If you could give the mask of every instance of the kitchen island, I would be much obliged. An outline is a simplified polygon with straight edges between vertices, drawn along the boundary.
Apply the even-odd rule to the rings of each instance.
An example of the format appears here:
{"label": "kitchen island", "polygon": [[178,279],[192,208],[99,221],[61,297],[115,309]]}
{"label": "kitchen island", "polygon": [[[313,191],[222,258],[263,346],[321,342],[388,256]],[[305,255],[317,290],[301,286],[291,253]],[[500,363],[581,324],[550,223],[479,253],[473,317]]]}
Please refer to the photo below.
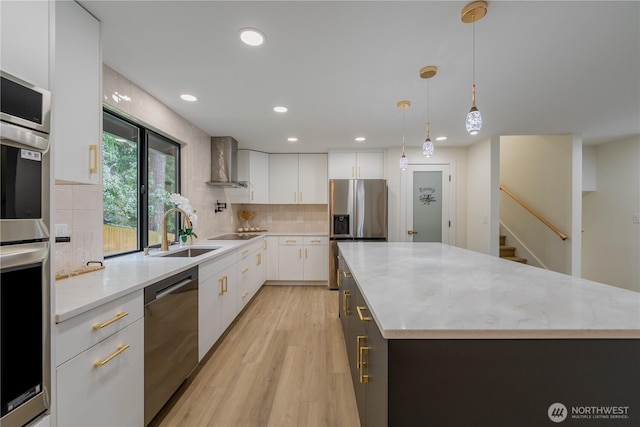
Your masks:
{"label": "kitchen island", "polygon": [[640,425],[640,293],[630,291],[438,243],[340,243],[340,312],[362,426],[493,426],[590,425]]}

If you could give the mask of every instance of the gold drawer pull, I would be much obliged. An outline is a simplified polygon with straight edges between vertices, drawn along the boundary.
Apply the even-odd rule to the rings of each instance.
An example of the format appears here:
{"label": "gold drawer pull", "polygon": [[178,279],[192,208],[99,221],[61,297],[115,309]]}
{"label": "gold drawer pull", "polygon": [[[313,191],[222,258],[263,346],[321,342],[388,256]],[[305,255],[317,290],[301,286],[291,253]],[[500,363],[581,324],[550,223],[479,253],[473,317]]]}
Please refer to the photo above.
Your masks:
{"label": "gold drawer pull", "polygon": [[89,172],[90,174],[94,174],[98,173],[98,159],[99,153],[97,144],[92,144],[89,146],[90,152],[94,154],[91,157],[91,163],[89,168]]}
{"label": "gold drawer pull", "polygon": [[242,299],[245,299],[249,294],[250,293],[246,292],[242,295]]}
{"label": "gold drawer pull", "polygon": [[286,240],[286,243],[295,243],[298,241],[296,240]]}
{"label": "gold drawer pull", "polygon": [[113,318],[103,323],[94,325],[93,328],[95,330],[101,329],[125,317],[130,313],[127,312],[122,312],[118,314]]}
{"label": "gold drawer pull", "polygon": [[94,367],[99,367],[103,366],[122,353],[131,346],[127,345],[129,344],[122,344],[124,345],[120,345],[116,351],[105,359],[94,362]]}
{"label": "gold drawer pull", "polygon": [[218,296],[222,296],[224,293],[224,278],[220,278],[219,281],[219,289]]}
{"label": "gold drawer pull", "polygon": [[344,271],[342,272],[345,278],[352,278],[352,277],[351,273],[347,271]]}
{"label": "gold drawer pull", "polygon": [[362,362],[361,358],[362,354],[360,351],[361,347],[361,343],[366,345],[366,341],[367,337],[365,336],[357,336],[356,349],[357,364],[357,368],[360,368]]}
{"label": "gold drawer pull", "polygon": [[319,240],[311,240],[310,243],[320,243],[323,241]]}
{"label": "gold drawer pull", "polygon": [[242,270],[242,274],[244,274],[249,271],[249,268],[245,268]]}
{"label": "gold drawer pull", "polygon": [[227,293],[228,291],[228,278],[225,274],[225,276],[223,276],[223,293]]}
{"label": "gold drawer pull", "polygon": [[347,316],[351,314],[349,308],[348,302],[350,295],[350,291],[346,290],[344,291],[343,306],[343,310],[345,314]]}
{"label": "gold drawer pull", "polygon": [[370,321],[371,319],[371,317],[367,317],[363,316],[362,311],[363,310],[367,310],[367,307],[365,306],[359,306],[355,307],[357,308],[358,315],[361,321]]}
{"label": "gold drawer pull", "polygon": [[258,253],[256,257],[256,264],[257,266],[261,265],[262,260],[261,259],[261,255],[263,254],[259,253]]}
{"label": "gold drawer pull", "polygon": [[365,367],[368,363],[364,361],[364,353],[368,354],[370,349],[370,347],[360,347],[359,352],[360,363],[359,368],[359,377],[360,383],[368,383],[369,381],[369,376],[368,374],[364,374],[364,371]]}
{"label": "gold drawer pull", "polygon": [[340,268],[337,268],[337,279],[336,277],[337,286],[339,289],[342,285],[342,284],[340,280],[340,276],[341,272]]}
{"label": "gold drawer pull", "polygon": [[242,255],[244,255],[250,252],[250,251],[251,250],[247,249],[242,251]]}

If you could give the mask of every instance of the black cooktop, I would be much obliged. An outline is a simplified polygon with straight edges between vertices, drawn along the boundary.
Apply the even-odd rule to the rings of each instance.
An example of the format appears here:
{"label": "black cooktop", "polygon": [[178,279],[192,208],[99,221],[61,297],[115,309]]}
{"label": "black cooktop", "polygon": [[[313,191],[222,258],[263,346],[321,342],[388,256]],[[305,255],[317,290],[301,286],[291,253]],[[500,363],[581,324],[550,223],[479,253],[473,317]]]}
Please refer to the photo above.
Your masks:
{"label": "black cooktop", "polygon": [[240,234],[227,234],[220,236],[219,236],[207,239],[209,240],[248,240],[258,236],[261,234],[251,233],[242,233]]}

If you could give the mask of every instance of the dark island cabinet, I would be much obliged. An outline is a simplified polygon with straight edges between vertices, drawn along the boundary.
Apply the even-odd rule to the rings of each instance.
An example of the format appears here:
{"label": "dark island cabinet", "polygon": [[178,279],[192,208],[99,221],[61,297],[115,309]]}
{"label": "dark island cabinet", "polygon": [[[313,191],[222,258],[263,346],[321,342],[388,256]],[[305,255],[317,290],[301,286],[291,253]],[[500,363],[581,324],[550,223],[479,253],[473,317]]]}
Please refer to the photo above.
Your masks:
{"label": "dark island cabinet", "polygon": [[382,336],[369,311],[366,303],[344,261],[340,259],[338,273],[339,277],[340,303],[339,311],[342,324],[347,352],[361,426],[366,427],[387,426],[387,341]]}
{"label": "dark island cabinet", "polygon": [[613,427],[640,426],[640,339],[569,338],[537,339],[442,338],[418,339],[384,338],[346,263],[340,260],[340,313],[359,414],[361,427],[447,427],[468,426],[481,427],[598,426]]}

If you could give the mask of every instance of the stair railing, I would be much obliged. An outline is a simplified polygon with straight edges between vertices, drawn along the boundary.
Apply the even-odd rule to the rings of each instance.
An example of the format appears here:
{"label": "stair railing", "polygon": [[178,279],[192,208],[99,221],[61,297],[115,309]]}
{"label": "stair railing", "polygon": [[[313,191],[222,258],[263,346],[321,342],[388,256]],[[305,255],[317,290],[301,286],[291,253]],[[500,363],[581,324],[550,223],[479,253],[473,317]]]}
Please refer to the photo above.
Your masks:
{"label": "stair railing", "polygon": [[564,241],[569,237],[560,231],[547,220],[534,210],[531,208],[524,202],[507,189],[501,184],[499,189],[504,192],[516,202],[520,205],[526,210],[539,220],[556,234]]}

